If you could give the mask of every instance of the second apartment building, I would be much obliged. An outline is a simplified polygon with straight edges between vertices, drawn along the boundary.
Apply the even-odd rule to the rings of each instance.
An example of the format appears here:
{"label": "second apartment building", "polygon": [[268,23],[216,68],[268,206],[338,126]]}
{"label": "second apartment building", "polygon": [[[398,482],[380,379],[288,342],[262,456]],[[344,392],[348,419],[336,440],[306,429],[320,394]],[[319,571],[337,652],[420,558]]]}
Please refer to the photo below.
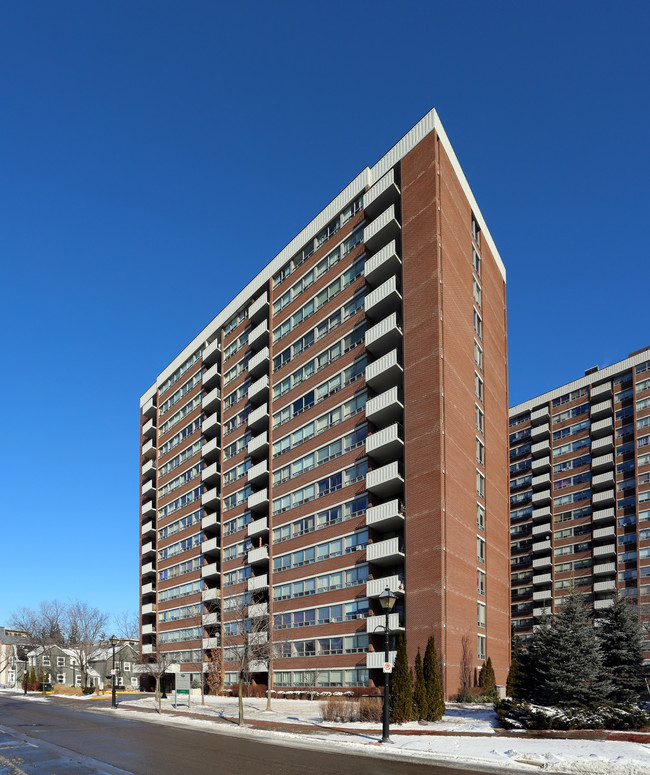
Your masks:
{"label": "second apartment building", "polygon": [[469,647],[473,668],[491,655],[499,683],[505,683],[509,657],[506,286],[504,266],[437,115],[433,110],[376,164],[362,172],[215,318],[159,376],[141,400],[141,611],[143,652],[170,651],[185,671],[200,674],[212,649],[224,648],[226,683],[236,682],[234,652],[242,605],[267,620],[274,658],[252,665],[253,680],[286,688],[333,689],[381,684],[384,656],[378,595],[388,586],[399,598],[391,619],[392,638],[405,633],[411,658],[435,634],[447,697],[457,693],[463,641]]}

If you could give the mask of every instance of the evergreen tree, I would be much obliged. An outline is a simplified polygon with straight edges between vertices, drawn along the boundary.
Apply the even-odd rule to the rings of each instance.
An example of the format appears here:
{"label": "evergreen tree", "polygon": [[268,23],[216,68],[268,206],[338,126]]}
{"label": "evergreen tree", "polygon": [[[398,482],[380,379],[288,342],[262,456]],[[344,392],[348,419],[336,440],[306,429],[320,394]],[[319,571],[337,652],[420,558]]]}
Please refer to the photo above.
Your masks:
{"label": "evergreen tree", "polygon": [[413,698],[413,707],[414,717],[418,719],[426,719],[428,714],[428,705],[422,660],[419,647],[418,648],[414,666],[415,678],[415,684]]}
{"label": "evergreen tree", "polygon": [[522,678],[521,665],[523,657],[521,645],[518,638],[513,634],[511,652],[511,661],[506,684],[506,691],[508,696],[516,700],[521,697]]}
{"label": "evergreen tree", "polygon": [[609,699],[617,703],[626,704],[638,702],[641,694],[646,688],[642,673],[643,669],[643,651],[641,643],[642,637],[637,618],[630,605],[625,602],[625,598],[615,595],[612,606],[606,612],[600,621],[596,631],[602,651],[603,665],[611,680]]}
{"label": "evergreen tree", "polygon": [[484,662],[479,675],[479,685],[482,691],[481,693],[485,695],[496,692],[496,680],[491,658],[488,656],[487,662]]}
{"label": "evergreen tree", "polygon": [[425,718],[430,721],[437,721],[444,715],[445,709],[444,697],[442,689],[438,667],[437,655],[434,636],[430,636],[428,640],[425,652],[423,667],[424,681],[426,689],[427,705],[427,714]]}
{"label": "evergreen tree", "polygon": [[543,705],[576,705],[593,706],[608,694],[608,683],[603,674],[601,649],[588,612],[583,604],[581,596],[571,591],[564,599],[562,608],[552,622],[548,617],[544,617],[528,647],[524,663],[525,678],[522,693],[524,698]]}
{"label": "evergreen tree", "polygon": [[391,722],[400,723],[411,721],[413,717],[413,683],[411,670],[409,666],[405,641],[401,638],[398,644],[393,674],[391,678],[389,700]]}
{"label": "evergreen tree", "polygon": [[30,677],[29,679],[31,683],[36,682],[37,678],[34,665],[33,667],[32,665],[30,672]]}

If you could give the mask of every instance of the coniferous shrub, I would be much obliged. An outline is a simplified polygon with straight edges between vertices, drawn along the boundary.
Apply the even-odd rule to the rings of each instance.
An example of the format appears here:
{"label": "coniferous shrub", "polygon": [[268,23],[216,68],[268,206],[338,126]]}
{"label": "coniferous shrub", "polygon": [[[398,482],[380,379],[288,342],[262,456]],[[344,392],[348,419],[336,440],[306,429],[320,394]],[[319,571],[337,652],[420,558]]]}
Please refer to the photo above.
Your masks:
{"label": "coniferous shrub", "polygon": [[485,697],[494,697],[496,700],[496,680],[491,658],[488,656],[487,662],[484,662],[479,675],[479,686],[481,689],[481,694]]}
{"label": "coniferous shrub", "polygon": [[620,595],[615,595],[612,605],[599,621],[596,633],[602,652],[603,669],[608,673],[610,680],[609,699],[615,703],[626,704],[637,702],[645,688],[645,682],[643,676],[643,658],[642,637],[636,615],[629,604]]}
{"label": "coniferous shrub", "polygon": [[413,712],[414,718],[421,719],[426,719],[428,714],[428,706],[427,697],[422,660],[419,646],[418,648],[414,665],[415,681],[413,697]]}
{"label": "coniferous shrub", "polygon": [[424,681],[426,689],[427,701],[427,714],[425,718],[430,721],[437,721],[444,715],[445,709],[444,697],[439,673],[435,641],[434,637],[430,636],[428,640],[424,658],[423,667]]}
{"label": "coniferous shrub", "polygon": [[397,649],[395,663],[391,679],[389,699],[390,709],[390,718],[392,722],[401,724],[413,720],[413,683],[411,670],[408,661],[406,646],[404,639],[400,639]]}
{"label": "coniferous shrub", "polygon": [[511,661],[506,683],[506,692],[509,697],[514,698],[521,698],[522,676],[521,672],[522,650],[519,639],[513,633],[512,640]]}

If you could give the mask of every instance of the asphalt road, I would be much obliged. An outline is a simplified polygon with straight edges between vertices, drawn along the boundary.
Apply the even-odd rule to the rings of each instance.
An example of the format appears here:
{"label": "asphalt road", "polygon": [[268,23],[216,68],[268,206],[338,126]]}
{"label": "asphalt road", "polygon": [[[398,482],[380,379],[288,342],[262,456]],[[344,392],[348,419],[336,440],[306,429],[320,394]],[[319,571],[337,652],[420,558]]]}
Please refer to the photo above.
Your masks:
{"label": "asphalt road", "polygon": [[204,775],[330,775],[349,775],[353,773],[368,773],[374,775],[458,775],[460,769],[408,762],[390,761],[373,756],[359,756],[348,753],[329,753],[303,747],[298,748],[246,739],[223,730],[197,730],[186,727],[176,727],[168,723],[153,723],[112,715],[110,710],[93,710],[55,701],[36,702],[4,695],[0,697],[0,773],[10,775],[91,775],[98,773],[105,775]]}

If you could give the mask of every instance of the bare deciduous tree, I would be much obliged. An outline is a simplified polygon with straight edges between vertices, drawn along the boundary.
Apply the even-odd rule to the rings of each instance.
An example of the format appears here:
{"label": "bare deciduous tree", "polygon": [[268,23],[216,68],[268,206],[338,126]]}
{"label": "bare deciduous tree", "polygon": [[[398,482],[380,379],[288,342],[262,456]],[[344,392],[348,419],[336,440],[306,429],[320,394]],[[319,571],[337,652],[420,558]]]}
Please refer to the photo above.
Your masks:
{"label": "bare deciduous tree", "polygon": [[73,653],[82,676],[82,684],[87,687],[87,675],[89,664],[89,658],[99,640],[105,638],[105,628],[109,618],[107,614],[84,602],[78,601],[66,605],[64,620],[66,646]]}
{"label": "bare deciduous tree", "polygon": [[217,696],[223,688],[224,681],[223,660],[223,653],[220,647],[211,649],[207,657],[207,668],[206,681],[209,691]]}
{"label": "bare deciduous tree", "polygon": [[37,609],[23,607],[11,615],[10,621],[13,627],[25,631],[29,642],[36,648],[40,647],[44,652],[48,652],[54,645],[65,646],[65,622],[66,606],[55,599],[41,602]]}
{"label": "bare deciduous tree", "polygon": [[125,610],[117,614],[113,615],[113,619],[117,636],[120,638],[137,641],[140,637],[139,620],[138,614],[132,611]]}
{"label": "bare deciduous tree", "polygon": [[160,643],[155,644],[153,650],[148,656],[147,661],[143,661],[140,666],[141,672],[152,677],[155,682],[155,698],[158,708],[158,713],[161,713],[161,693],[160,688],[162,679],[174,662],[169,652],[162,649]]}

